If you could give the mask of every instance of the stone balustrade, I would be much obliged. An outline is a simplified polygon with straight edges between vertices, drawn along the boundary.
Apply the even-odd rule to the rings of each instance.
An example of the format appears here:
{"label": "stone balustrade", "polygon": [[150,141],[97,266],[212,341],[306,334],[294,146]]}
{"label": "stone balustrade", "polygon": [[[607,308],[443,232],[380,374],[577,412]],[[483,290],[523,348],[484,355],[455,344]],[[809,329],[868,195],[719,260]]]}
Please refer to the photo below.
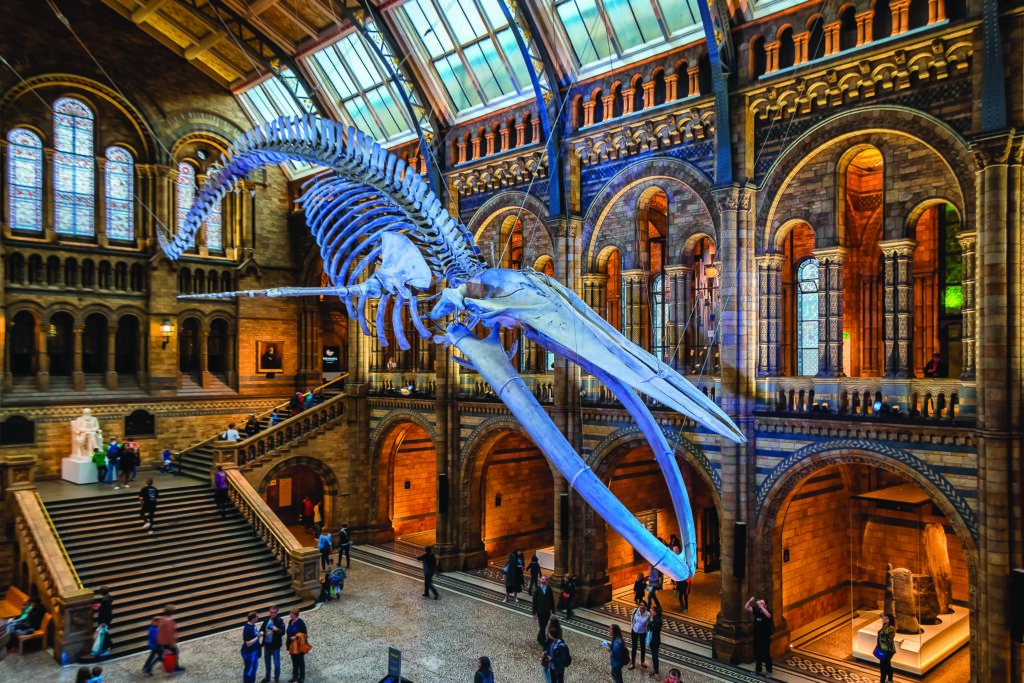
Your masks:
{"label": "stone balustrade", "polygon": [[301,599],[307,600],[316,599],[319,588],[319,566],[320,556],[317,548],[304,546],[269,507],[237,468],[230,465],[224,468],[227,475],[229,497],[252,528],[254,533],[265,542],[287,573],[291,576],[293,588]]}

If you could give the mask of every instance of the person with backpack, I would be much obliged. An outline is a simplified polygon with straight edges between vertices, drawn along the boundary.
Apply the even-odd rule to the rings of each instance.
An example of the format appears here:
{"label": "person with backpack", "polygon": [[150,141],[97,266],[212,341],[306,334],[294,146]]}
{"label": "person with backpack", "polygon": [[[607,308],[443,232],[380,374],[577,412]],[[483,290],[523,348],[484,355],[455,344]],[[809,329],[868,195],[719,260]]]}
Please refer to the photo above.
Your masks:
{"label": "person with backpack", "polygon": [[157,641],[160,619],[160,617],[154,617],[148,629],[148,644],[149,654],[142,668],[142,672],[148,676],[152,676],[152,667],[162,659],[162,649]]}
{"label": "person with backpack", "polygon": [[494,683],[494,675],[489,658],[485,656],[483,656],[478,659],[478,669],[475,674],[473,683]]}
{"label": "person with backpack", "polygon": [[527,568],[530,578],[528,588],[528,595],[532,596],[535,588],[537,587],[539,578],[542,573],[539,563],[537,555],[533,554],[532,558]]}
{"label": "person with backpack", "polygon": [[318,547],[321,557],[321,567],[323,571],[327,571],[331,563],[330,556],[332,549],[332,541],[330,531],[323,531],[318,537]]}
{"label": "person with backpack", "polygon": [[153,479],[147,479],[146,486],[141,489],[139,498],[141,510],[140,515],[145,521],[143,527],[145,529],[149,529],[148,533],[152,534],[154,530],[153,526],[155,513],[157,507],[158,491],[153,485]]}
{"label": "person with backpack", "polygon": [[559,621],[556,617],[550,621],[547,631],[547,639],[545,643],[545,652],[542,656],[541,663],[545,669],[551,683],[564,683],[565,670],[571,665],[572,661],[571,655],[567,646],[564,642],[562,629]]}
{"label": "person with backpack", "polygon": [[435,600],[439,599],[439,594],[433,584],[434,575],[438,572],[438,565],[436,556],[434,555],[432,546],[428,546],[425,553],[415,559],[421,562],[424,575],[424,588],[423,597],[429,597],[432,592]]}
{"label": "person with backpack", "polygon": [[611,624],[609,628],[610,640],[603,643],[606,650],[610,655],[611,676],[616,683],[623,683],[623,667],[626,660],[626,649],[623,638],[622,632],[618,624]]}
{"label": "person with backpack", "polygon": [[[133,470],[135,466],[134,459],[134,455],[122,446],[119,448],[118,469],[118,485],[129,489]],[[115,490],[119,487],[115,485]]]}
{"label": "person with backpack", "polygon": [[107,472],[106,457],[98,448],[93,450],[91,458],[92,463],[97,467],[97,481],[101,484],[105,483]]}
{"label": "person with backpack", "polygon": [[118,465],[120,457],[121,449],[115,438],[111,438],[110,443],[106,448],[107,466],[107,483],[115,483],[115,490],[120,489],[118,478]]}
{"label": "person with backpack", "polygon": [[503,569],[505,589],[506,596],[501,602],[506,603],[513,599],[518,603],[517,593],[521,590],[522,585],[523,567],[519,563],[517,550],[513,550],[510,554],[508,559]]}
{"label": "person with backpack", "polygon": [[770,644],[773,627],[772,616],[766,605],[765,601],[752,596],[745,605],[745,609],[752,613],[754,622],[753,631],[753,645],[755,660],[755,672],[760,675],[763,663],[768,676],[772,675],[772,661],[770,653]]}

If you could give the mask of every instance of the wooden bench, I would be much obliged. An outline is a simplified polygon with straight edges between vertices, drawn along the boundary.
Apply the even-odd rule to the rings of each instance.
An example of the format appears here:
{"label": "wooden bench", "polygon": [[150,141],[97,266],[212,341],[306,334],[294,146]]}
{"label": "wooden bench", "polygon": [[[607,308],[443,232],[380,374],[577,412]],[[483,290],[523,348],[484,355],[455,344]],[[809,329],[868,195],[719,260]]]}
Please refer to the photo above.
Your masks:
{"label": "wooden bench", "polygon": [[46,613],[42,619],[40,629],[31,633],[18,636],[18,640],[19,654],[23,654],[23,648],[25,641],[42,637],[42,649],[46,651],[47,645],[47,632],[51,617],[51,613]]}
{"label": "wooden bench", "polygon": [[25,604],[29,597],[15,586],[11,586],[7,591],[5,599],[0,602],[0,618],[8,619],[20,616]]}

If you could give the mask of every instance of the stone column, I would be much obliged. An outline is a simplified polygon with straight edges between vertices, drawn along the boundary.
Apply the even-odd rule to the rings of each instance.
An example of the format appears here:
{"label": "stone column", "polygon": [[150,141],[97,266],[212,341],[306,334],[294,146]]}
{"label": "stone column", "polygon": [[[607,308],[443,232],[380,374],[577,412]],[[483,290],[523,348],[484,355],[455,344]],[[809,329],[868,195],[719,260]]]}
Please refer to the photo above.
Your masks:
{"label": "stone column", "polygon": [[95,235],[97,243],[100,247],[106,247],[108,243],[106,231],[106,216],[105,171],[106,159],[98,156],[95,160],[94,193],[94,221]]}
{"label": "stone column", "polygon": [[644,270],[624,270],[621,274],[623,286],[622,296],[623,300],[623,335],[632,342],[645,349],[644,330]]}
{"label": "stone column", "polygon": [[604,274],[589,274],[583,276],[582,280],[583,284],[583,299],[592,310],[600,316],[607,319],[606,309],[606,297],[608,276]]}
{"label": "stone column", "polygon": [[972,232],[958,234],[957,238],[962,250],[962,262],[963,266],[961,283],[962,291],[962,342],[963,358],[961,380],[972,382],[975,378],[975,338],[976,304],[975,280],[976,276],[976,255],[977,233]]}
{"label": "stone column", "polygon": [[456,164],[460,164],[466,162],[466,145],[465,138],[457,143],[457,147],[458,151]]}
{"label": "stone column", "polygon": [[840,41],[841,21],[838,21],[824,25],[825,51],[825,57],[830,56],[840,51]]}
{"label": "stone column", "polygon": [[525,145],[525,122],[519,120],[515,127],[517,134],[516,143],[516,147]]}
{"label": "stone column", "polygon": [[783,254],[765,254],[757,257],[759,270],[758,277],[758,285],[759,295],[758,300],[759,316],[758,323],[759,345],[759,357],[757,375],[761,377],[779,376],[781,360],[780,356],[782,279],[781,274],[784,258]]}
{"label": "stone column", "polygon": [[47,335],[48,323],[41,321],[36,330],[36,372],[37,384],[40,391],[45,393],[49,391],[50,384],[49,365],[49,354],[47,342]]}
{"label": "stone column", "polygon": [[148,347],[147,324],[144,319],[140,322],[137,345],[136,374],[139,385],[144,390],[148,388],[148,370],[146,360],[146,352]]}
{"label": "stone column", "polygon": [[819,264],[818,296],[819,300],[819,369],[817,375],[821,377],[843,377],[843,265],[846,251],[841,247],[826,247],[814,250],[812,254]]}
{"label": "stone column", "polygon": [[114,324],[108,327],[107,340],[107,357],[106,380],[106,385],[109,390],[116,390],[118,387],[118,376],[116,370],[116,337],[118,328],[115,320]]}
{"label": "stone column", "polygon": [[700,92],[699,79],[699,66],[689,67],[687,72],[688,76],[688,92],[689,96],[693,96],[701,94]]}
{"label": "stone column", "polygon": [[794,34],[793,39],[794,41],[795,55],[794,65],[799,65],[805,63],[809,60],[808,46],[810,34],[806,31],[799,34]]}
{"label": "stone column", "polygon": [[499,132],[500,138],[500,151],[503,152],[509,150],[509,129],[507,123],[505,127],[500,128]]}
{"label": "stone column", "polygon": [[857,28],[857,40],[856,45],[858,47],[871,42],[872,40],[871,24],[873,19],[874,10],[869,10],[855,15],[855,19]]}
{"label": "stone column", "polygon": [[541,140],[540,124],[540,120],[539,116],[535,116],[531,118],[532,130],[532,143],[544,143],[547,141]]}
{"label": "stone column", "polygon": [[210,380],[208,370],[208,343],[209,331],[206,326],[201,324],[199,328],[197,344],[199,344],[199,366],[198,381],[200,386],[205,387],[210,386]]}
{"label": "stone column", "polygon": [[615,95],[612,93],[602,98],[603,110],[603,118],[605,121],[614,118],[614,103]]}
{"label": "stone column", "polygon": [[635,87],[621,90],[622,101],[623,105],[622,108],[622,115],[625,116],[634,113],[634,101]]}
{"label": "stone column", "polygon": [[910,0],[893,0],[890,4],[890,9],[892,16],[892,35],[895,36],[909,31],[908,13]]}
{"label": "stone column", "polygon": [[899,379],[913,377],[912,356],[913,330],[913,252],[917,244],[912,240],[900,239],[879,242],[883,258],[883,341],[885,377]]}
{"label": "stone column", "polygon": [[686,365],[686,346],[683,340],[684,332],[690,319],[690,293],[693,270],[692,266],[678,265],[665,266],[666,324],[665,322],[667,352],[671,358],[670,365],[678,371]]}
{"label": "stone column", "polygon": [[72,379],[74,390],[80,392],[85,390],[84,374],[83,369],[83,338],[85,329],[84,325],[75,325],[73,328],[73,368]]}
{"label": "stone column", "polygon": [[643,84],[643,98],[644,96],[643,107],[645,110],[654,107],[654,82],[653,80]]}
{"label": "stone column", "polygon": [[479,136],[471,139],[472,151],[472,158],[475,159],[479,158],[481,156],[480,151],[481,139]]}
{"label": "stone column", "polygon": [[[753,188],[737,185],[714,188],[714,197],[719,208],[721,249],[718,276],[721,281],[735,283],[731,296],[722,298],[720,307],[721,408],[733,418],[750,440],[743,445],[719,438],[721,470],[721,609],[716,620],[712,644],[713,656],[720,661],[749,661],[752,656],[751,621],[743,605],[752,591],[760,594],[765,587],[749,588],[748,581],[756,575],[748,568],[757,566],[758,559],[748,552],[743,580],[734,576],[735,550],[738,544],[749,545],[749,538],[735,538],[735,522],[744,522],[750,530],[755,520],[756,462],[753,440],[753,411],[756,399],[757,303],[754,220],[751,212],[754,196]],[[776,615],[781,615],[781,596],[776,596],[771,607]]]}
{"label": "stone column", "polygon": [[486,149],[485,155],[489,156],[493,154],[495,150],[495,136],[493,132],[485,133]]}
{"label": "stone column", "polygon": [[666,94],[666,102],[675,101],[678,96],[677,92],[679,75],[675,74],[665,76]]}
{"label": "stone column", "polygon": [[766,68],[765,73],[768,74],[775,72],[779,69],[778,55],[780,45],[778,41],[765,44],[766,58]]}
{"label": "stone column", "polygon": [[1010,592],[1010,569],[1023,566],[1020,489],[1024,476],[1022,472],[1021,444],[1024,439],[1020,407],[1024,401],[1020,353],[1022,333],[1020,263],[1022,224],[1022,164],[1024,160],[1024,138],[1013,136],[1012,130],[990,134],[971,142],[976,164],[977,215],[976,272],[977,315],[975,368],[978,393],[977,449],[978,455],[977,507],[978,513],[978,579],[971,592],[972,673],[975,680],[996,683],[1019,683],[1022,669],[1020,645],[1010,640],[1011,611],[1017,609]]}
{"label": "stone column", "polygon": [[945,10],[945,4],[944,0],[929,0],[929,14],[928,25],[943,21],[946,19]]}

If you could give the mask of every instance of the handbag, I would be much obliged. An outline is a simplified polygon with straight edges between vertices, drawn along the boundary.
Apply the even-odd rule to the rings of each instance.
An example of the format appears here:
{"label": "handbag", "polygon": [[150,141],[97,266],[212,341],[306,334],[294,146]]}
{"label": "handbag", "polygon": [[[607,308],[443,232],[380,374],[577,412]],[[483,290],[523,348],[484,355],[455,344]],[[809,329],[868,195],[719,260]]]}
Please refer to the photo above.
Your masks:
{"label": "handbag", "polygon": [[880,660],[884,659],[889,653],[883,650],[878,646],[876,645],[875,649],[874,649],[873,653],[876,658]]}
{"label": "handbag", "polygon": [[652,637],[652,631],[648,630],[646,634],[646,637],[645,642],[648,647],[651,645]]}

